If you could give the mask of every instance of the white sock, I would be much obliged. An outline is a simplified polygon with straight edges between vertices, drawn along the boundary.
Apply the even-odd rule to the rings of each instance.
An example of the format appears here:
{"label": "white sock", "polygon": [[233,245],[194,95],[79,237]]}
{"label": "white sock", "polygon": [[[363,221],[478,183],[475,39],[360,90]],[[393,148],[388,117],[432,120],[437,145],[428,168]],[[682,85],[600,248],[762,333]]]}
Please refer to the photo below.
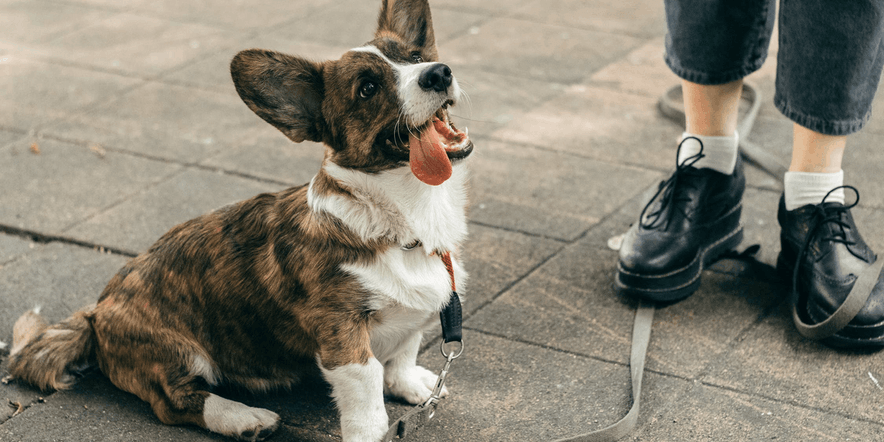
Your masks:
{"label": "white sock", "polygon": [[784,177],[785,199],[786,209],[790,211],[806,205],[813,205],[820,204],[825,197],[827,202],[838,202],[843,204],[845,200],[844,188],[836,190],[826,197],[827,193],[838,187],[843,185],[843,169],[835,173],[786,172]]}
{"label": "white sock", "polygon": [[[729,175],[733,173],[737,159],[739,140],[737,132],[734,132],[733,136],[708,136],[696,135],[685,132],[682,136],[682,141],[689,137],[694,137],[698,139],[702,142],[702,154],[705,156],[692,165],[697,169],[704,168],[708,168],[724,174]],[[681,164],[690,157],[695,155],[700,152],[700,143],[693,139],[689,139],[682,143],[678,158],[678,164]]]}

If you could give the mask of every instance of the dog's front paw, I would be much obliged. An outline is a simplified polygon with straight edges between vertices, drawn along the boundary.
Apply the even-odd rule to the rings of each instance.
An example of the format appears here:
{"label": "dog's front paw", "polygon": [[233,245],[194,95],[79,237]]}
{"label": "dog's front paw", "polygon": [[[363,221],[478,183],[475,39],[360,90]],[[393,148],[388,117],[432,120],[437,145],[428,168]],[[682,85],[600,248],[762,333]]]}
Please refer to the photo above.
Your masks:
{"label": "dog's front paw", "polygon": [[250,407],[238,402],[228,400],[211,394],[205,403],[203,416],[207,429],[239,440],[250,441],[259,441],[268,437],[279,427],[279,417],[276,413],[265,409]]}
{"label": "dog's front paw", "polygon": [[388,430],[388,417],[381,401],[378,407],[368,407],[341,414],[341,429],[343,442],[388,442],[382,439]]}
{"label": "dog's front paw", "polygon": [[[436,383],[438,378],[436,374],[420,366],[415,366],[389,374],[385,383],[385,393],[398,397],[411,404],[419,404],[428,400]],[[439,396],[444,397],[448,396],[448,392],[447,388],[443,386]]]}

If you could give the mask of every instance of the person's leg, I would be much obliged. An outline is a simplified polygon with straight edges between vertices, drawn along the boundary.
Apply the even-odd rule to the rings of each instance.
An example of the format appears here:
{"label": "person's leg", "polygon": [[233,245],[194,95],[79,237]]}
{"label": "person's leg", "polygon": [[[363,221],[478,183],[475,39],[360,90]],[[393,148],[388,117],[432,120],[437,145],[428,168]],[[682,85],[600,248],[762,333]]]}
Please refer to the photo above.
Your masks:
{"label": "person's leg", "polygon": [[692,163],[692,167],[699,169],[706,168],[728,175],[733,174],[738,154],[738,136],[736,132],[739,106],[743,81],[740,79],[723,84],[709,85],[700,84],[682,79],[682,88],[685,111],[686,129],[682,136],[683,142],[678,152],[677,164],[682,164],[702,152],[702,157]]}
{"label": "person's leg", "polygon": [[703,268],[742,240],[741,203],[745,180],[737,150],[737,114],[743,77],[760,68],[765,60],[774,17],[774,2],[770,0],[666,0],[668,31],[666,41],[666,61],[671,70],[682,79],[686,113],[686,131],[677,151],[676,170],[647,204],[639,217],[624,237],[621,247],[615,286],[619,291],[653,301],[675,301],[690,295],[698,288]]}
{"label": "person's leg", "polygon": [[793,131],[793,149],[790,167],[784,179],[784,190],[785,206],[787,210],[794,210],[809,204],[820,204],[826,197],[826,201],[844,203],[845,199],[844,190],[839,187],[844,184],[841,163],[847,140],[847,136],[841,135],[825,135],[807,128],[795,123]]}
{"label": "person's leg", "polygon": [[841,163],[847,140],[847,135],[826,135],[801,126],[796,123],[793,129],[793,151],[789,171],[794,172],[819,173],[835,173],[841,170]]}
{"label": "person's leg", "polygon": [[685,80],[681,81],[686,118],[686,132],[697,135],[706,136],[730,136],[736,131],[738,122],[737,117],[743,82],[741,78],[727,83],[716,85],[706,85],[695,83]]}
{"label": "person's leg", "polygon": [[775,18],[775,4],[773,0],[734,1],[730,0],[665,0],[668,29],[665,61],[672,71],[681,78],[687,126],[681,140],[688,140],[680,146],[677,164],[683,164],[703,150],[703,157],[690,161],[695,169],[708,168],[726,174],[733,172],[738,154],[737,116],[742,88],[742,78],[760,68],[765,61]]}
{"label": "person's leg", "polygon": [[[867,121],[884,62],[884,3],[875,0],[844,2],[806,2],[798,0],[781,0],[780,37],[775,104],[780,111],[794,122],[792,160],[786,176],[778,216],[781,229],[781,251],[776,264],[785,277],[792,281],[795,292],[795,324],[803,335],[840,347],[884,346],[884,273],[876,269],[876,255],[861,238],[850,212],[851,205],[845,206],[844,177],[841,165],[848,135],[860,130]],[[864,292],[855,294],[869,297],[860,301],[855,312],[824,334],[813,331],[807,324],[818,324],[832,317],[855,287]],[[863,274],[872,282],[867,286],[856,283]]]}

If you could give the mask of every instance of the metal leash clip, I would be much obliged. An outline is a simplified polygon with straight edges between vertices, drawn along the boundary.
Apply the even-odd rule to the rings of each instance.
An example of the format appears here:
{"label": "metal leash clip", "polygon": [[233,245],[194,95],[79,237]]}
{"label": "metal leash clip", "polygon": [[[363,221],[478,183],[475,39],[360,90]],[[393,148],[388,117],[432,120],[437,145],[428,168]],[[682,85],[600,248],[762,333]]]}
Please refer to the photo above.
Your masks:
{"label": "metal leash clip", "polygon": [[446,341],[441,344],[441,351],[446,360],[444,365],[438,376],[437,381],[429,398],[423,403],[418,405],[395,421],[389,428],[383,439],[386,442],[392,442],[396,439],[403,439],[433,418],[441,399],[441,393],[444,386],[445,380],[450,370],[451,362],[463,354],[464,346],[462,341],[452,341],[460,344],[456,351],[447,352],[445,348]]}
{"label": "metal leash clip", "polygon": [[[442,326],[443,338],[440,348],[442,354],[446,359],[445,363],[437,378],[436,383],[430,396],[425,402],[414,407],[398,419],[392,423],[384,437],[383,442],[392,442],[396,439],[403,439],[434,417],[439,403],[446,378],[450,370],[451,362],[461,356],[464,350],[461,325],[462,319],[461,302],[456,292],[452,290],[449,302],[440,314]],[[456,343],[460,345],[448,352],[445,346],[450,343]]]}
{"label": "metal leash clip", "polygon": [[431,409],[428,419],[432,418],[434,415],[439,401],[446,377],[449,372],[451,362],[462,354],[464,349],[464,345],[462,341],[454,341],[460,345],[456,352],[446,352],[445,346],[446,342],[443,341],[440,346],[442,355],[447,359],[442,369],[439,374],[431,396],[422,406]]}

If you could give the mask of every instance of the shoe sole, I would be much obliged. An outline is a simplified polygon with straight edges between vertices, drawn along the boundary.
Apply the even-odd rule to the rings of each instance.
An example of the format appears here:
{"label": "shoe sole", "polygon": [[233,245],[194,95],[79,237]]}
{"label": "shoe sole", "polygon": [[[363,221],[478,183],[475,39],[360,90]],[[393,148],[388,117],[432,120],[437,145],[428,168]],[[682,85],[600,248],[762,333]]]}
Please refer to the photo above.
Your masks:
{"label": "shoe sole", "polygon": [[[830,347],[842,349],[863,349],[884,347],[884,321],[873,325],[860,326],[849,324],[834,335],[819,341]],[[802,306],[795,306],[804,321],[810,319],[812,323],[818,323],[823,321],[831,315],[818,304],[809,300]],[[794,265],[785,261],[780,253],[777,259],[776,269],[781,278],[785,283],[789,293],[786,297],[791,303],[792,283]],[[878,336],[868,337],[876,332]]]}
{"label": "shoe sole", "polygon": [[[627,271],[618,262],[618,273],[614,283],[614,289],[620,293],[639,297],[645,300],[656,302],[673,302],[686,298],[692,294],[699,288],[701,276],[704,269],[718,260],[725,253],[737,247],[743,241],[743,226],[739,224],[737,228],[700,251],[690,264],[682,268],[663,275],[645,275]],[[630,284],[623,279],[636,281],[641,284]],[[676,285],[666,286],[673,281],[677,281]],[[649,286],[654,286],[654,288],[645,288]]]}

